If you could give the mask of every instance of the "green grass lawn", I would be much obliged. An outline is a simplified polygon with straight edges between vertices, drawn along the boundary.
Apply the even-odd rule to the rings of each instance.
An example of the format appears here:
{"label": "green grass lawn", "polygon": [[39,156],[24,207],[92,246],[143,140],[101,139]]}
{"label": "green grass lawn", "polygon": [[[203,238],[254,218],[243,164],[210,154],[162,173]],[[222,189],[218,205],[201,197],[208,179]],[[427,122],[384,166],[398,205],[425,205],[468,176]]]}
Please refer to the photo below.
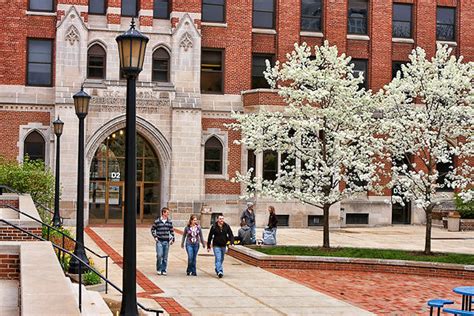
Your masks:
{"label": "green grass lawn", "polygon": [[358,258],[387,259],[432,262],[451,263],[469,265],[474,265],[474,255],[454,253],[435,253],[432,255],[426,255],[421,252],[399,250],[381,249],[357,248],[336,248],[326,249],[319,247],[285,246],[277,246],[273,247],[258,247],[252,248],[260,252],[271,255],[313,256],[335,257]]}

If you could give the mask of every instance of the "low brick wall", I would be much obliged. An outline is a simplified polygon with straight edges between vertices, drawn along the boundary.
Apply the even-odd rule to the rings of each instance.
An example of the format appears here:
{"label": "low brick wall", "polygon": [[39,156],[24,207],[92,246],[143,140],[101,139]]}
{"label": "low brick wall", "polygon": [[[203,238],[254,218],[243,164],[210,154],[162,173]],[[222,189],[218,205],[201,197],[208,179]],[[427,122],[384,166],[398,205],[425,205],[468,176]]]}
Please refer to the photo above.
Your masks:
{"label": "low brick wall", "polygon": [[[4,226],[0,226],[0,241],[31,241],[38,240],[33,237],[21,231],[14,228],[15,227]],[[41,237],[42,233],[42,231],[41,227],[21,227],[25,230],[40,237]]]}
{"label": "low brick wall", "polygon": [[347,258],[324,257],[284,256],[270,256],[246,247],[237,246],[228,250],[229,255],[248,264],[263,268],[282,269],[306,269],[329,270],[357,271],[366,272],[376,272],[430,276],[454,278],[469,280],[474,280],[474,265],[469,266],[454,264],[419,262],[396,260],[369,259]]}
{"label": "low brick wall", "polygon": [[0,200],[0,208],[6,206],[11,206],[17,208],[19,208],[19,202],[18,198],[14,199],[16,198],[3,198],[1,199]]}
{"label": "low brick wall", "polygon": [[20,271],[20,259],[19,254],[1,254],[0,252],[0,279],[12,279],[17,280],[19,279]]}
{"label": "low brick wall", "polygon": [[463,231],[474,231],[474,219],[461,219],[460,226],[460,230]]}

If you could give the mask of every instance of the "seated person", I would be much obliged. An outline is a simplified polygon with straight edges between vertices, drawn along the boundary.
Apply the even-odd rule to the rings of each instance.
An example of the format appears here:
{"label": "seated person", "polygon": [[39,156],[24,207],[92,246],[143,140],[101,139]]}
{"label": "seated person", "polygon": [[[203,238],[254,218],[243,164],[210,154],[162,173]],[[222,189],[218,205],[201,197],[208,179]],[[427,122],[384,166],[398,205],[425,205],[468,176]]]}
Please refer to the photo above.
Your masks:
{"label": "seated person", "polygon": [[241,225],[241,227],[238,231],[238,236],[241,245],[246,245],[251,244],[251,230],[249,226],[248,227],[245,221],[242,221],[240,225]]}

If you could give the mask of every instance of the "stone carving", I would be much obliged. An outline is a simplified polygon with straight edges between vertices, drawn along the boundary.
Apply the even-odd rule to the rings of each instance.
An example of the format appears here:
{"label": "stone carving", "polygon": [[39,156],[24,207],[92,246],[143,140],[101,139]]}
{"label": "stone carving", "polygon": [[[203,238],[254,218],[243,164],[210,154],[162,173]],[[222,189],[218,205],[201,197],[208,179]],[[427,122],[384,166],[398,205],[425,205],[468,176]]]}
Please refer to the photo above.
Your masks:
{"label": "stone carving", "polygon": [[182,37],[180,43],[180,47],[183,47],[186,52],[188,49],[193,47],[193,42],[191,36],[187,31]]}
{"label": "stone carving", "polygon": [[[125,102],[126,104],[125,91],[106,91],[100,96],[96,96],[91,99],[91,109],[99,112],[125,112]],[[138,91],[136,100],[137,110],[138,113],[158,113],[161,109],[170,107],[172,102],[168,99],[159,98],[160,94],[159,92],[147,91]]]}
{"label": "stone carving", "polygon": [[72,47],[77,40],[79,43],[80,38],[79,33],[75,26],[71,26],[67,32],[66,33],[65,40],[69,42]]}

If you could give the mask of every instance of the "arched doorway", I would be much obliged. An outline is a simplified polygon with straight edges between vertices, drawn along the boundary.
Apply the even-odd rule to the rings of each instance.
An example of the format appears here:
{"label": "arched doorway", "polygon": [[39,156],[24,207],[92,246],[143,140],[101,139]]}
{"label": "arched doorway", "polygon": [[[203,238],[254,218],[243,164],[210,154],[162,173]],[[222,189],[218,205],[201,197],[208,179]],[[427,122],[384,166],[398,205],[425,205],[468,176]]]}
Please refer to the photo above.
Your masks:
{"label": "arched doorway", "polygon": [[[123,223],[124,201],[125,149],[125,130],[121,129],[113,133],[109,136],[101,143],[96,151],[91,163],[90,173],[89,212],[89,221],[92,223]],[[161,174],[159,161],[155,152],[147,140],[139,134],[137,134],[137,222],[141,223],[146,222],[152,222],[159,213],[160,205],[160,184]]]}

